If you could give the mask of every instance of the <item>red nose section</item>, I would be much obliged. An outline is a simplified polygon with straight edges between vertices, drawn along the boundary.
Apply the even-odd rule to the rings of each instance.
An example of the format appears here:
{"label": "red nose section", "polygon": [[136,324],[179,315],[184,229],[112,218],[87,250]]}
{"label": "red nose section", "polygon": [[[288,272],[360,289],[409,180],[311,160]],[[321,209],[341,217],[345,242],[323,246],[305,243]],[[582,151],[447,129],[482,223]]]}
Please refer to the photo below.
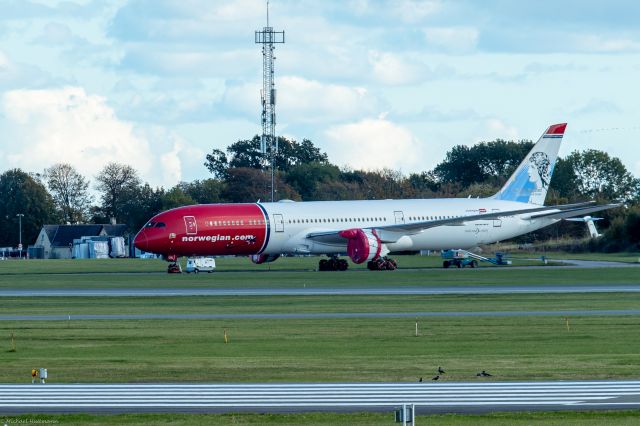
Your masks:
{"label": "red nose section", "polygon": [[148,244],[147,237],[146,237],[144,229],[139,232],[138,233],[134,239],[134,246],[140,250],[145,252],[148,251]]}

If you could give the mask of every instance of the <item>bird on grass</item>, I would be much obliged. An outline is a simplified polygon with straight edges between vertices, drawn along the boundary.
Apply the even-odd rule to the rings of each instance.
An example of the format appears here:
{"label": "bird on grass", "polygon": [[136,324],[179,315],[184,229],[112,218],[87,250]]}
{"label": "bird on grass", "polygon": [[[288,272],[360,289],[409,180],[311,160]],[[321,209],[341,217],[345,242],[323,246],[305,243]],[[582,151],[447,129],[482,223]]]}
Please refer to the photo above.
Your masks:
{"label": "bird on grass", "polygon": [[477,373],[477,376],[482,377],[489,377],[493,375],[489,373],[484,370],[483,370],[479,373]]}
{"label": "bird on grass", "polygon": [[440,376],[438,375],[435,376],[431,379],[434,381],[435,381],[439,380]]}
{"label": "bird on grass", "polygon": [[446,373],[439,365],[438,369],[438,373],[440,374],[444,374]]}
{"label": "bird on grass", "polygon": [[421,376],[418,381],[419,382],[423,382],[423,378]]}

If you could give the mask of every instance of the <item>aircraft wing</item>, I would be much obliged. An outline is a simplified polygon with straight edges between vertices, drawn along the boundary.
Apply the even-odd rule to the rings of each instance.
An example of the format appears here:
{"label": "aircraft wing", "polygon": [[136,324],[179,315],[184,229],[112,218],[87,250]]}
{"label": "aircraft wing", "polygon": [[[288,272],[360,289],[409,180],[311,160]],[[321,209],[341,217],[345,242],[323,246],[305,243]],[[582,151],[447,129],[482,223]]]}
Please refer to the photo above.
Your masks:
{"label": "aircraft wing", "polygon": [[339,235],[340,231],[336,230],[331,230],[329,231],[317,232],[313,232],[306,235],[306,239],[307,238],[322,244],[333,245],[345,246],[347,242],[345,238]]}
{"label": "aircraft wing", "polygon": [[[498,219],[511,216],[524,215],[523,219],[533,219],[545,217],[550,218],[560,218],[571,217],[621,206],[618,204],[612,204],[593,206],[594,202],[550,206],[543,206],[525,209],[506,211],[502,211],[437,220],[382,226],[368,227],[376,230],[382,242],[396,242],[401,236],[420,233],[428,229],[443,226],[461,226],[470,221],[476,221]],[[331,245],[345,245],[346,239],[339,235],[340,230],[331,230],[329,231],[307,233],[306,237],[320,243]]]}
{"label": "aircraft wing", "polygon": [[[609,204],[593,206],[584,207],[565,210],[557,212],[552,212],[533,214],[531,215],[531,219],[544,218],[562,219],[569,218],[577,216],[581,216],[600,211],[613,208],[619,207],[623,205],[622,203],[617,203],[613,204]],[[594,218],[594,220],[600,219],[602,218]],[[585,220],[579,219],[583,222]]]}
{"label": "aircraft wing", "polygon": [[498,219],[510,216],[522,215],[530,213],[545,212],[557,212],[573,208],[581,207],[594,204],[592,201],[586,203],[582,203],[552,206],[543,206],[518,210],[504,211],[499,211],[488,213],[450,218],[446,219],[391,225],[374,228],[388,231],[401,232],[408,234],[415,234],[431,228],[442,226],[463,226],[466,222]]}

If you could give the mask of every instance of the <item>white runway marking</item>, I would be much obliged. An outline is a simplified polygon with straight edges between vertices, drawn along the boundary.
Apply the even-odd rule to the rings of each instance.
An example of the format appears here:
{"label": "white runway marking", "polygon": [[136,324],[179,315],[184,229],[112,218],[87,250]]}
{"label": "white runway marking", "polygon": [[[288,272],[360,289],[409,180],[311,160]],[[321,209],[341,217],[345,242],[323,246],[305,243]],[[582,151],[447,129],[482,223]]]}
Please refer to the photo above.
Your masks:
{"label": "white runway marking", "polygon": [[346,409],[379,410],[392,409],[404,403],[414,403],[423,413],[435,409],[449,411],[467,411],[474,408],[481,410],[520,409],[547,409],[551,406],[555,407],[600,409],[640,407],[640,381],[585,381],[581,382],[498,382],[478,383],[466,382],[414,383],[315,383],[293,384],[70,384],[0,385],[0,407],[3,412],[90,412],[187,411],[210,412],[238,410],[269,411],[342,410]]}

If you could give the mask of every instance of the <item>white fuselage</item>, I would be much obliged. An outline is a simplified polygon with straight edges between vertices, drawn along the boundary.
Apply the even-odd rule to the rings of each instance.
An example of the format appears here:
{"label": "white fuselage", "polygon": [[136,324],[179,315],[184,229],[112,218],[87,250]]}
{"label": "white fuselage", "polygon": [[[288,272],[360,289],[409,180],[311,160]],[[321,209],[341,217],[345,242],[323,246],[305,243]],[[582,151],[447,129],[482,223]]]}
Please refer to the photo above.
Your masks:
{"label": "white fuselage", "polygon": [[[392,225],[413,223],[490,213],[528,209],[535,206],[524,203],[491,199],[435,199],[291,202],[262,203],[270,222],[269,241],[263,253],[268,254],[332,254],[344,252],[344,244],[328,244],[305,238],[311,233],[359,228],[374,228]],[[474,220],[461,225],[441,226],[414,233],[397,231],[395,241],[385,244],[390,251],[423,250],[432,250],[456,248],[470,248],[515,237],[555,223],[558,219],[530,219],[517,216],[509,216],[501,219],[489,220]]]}

